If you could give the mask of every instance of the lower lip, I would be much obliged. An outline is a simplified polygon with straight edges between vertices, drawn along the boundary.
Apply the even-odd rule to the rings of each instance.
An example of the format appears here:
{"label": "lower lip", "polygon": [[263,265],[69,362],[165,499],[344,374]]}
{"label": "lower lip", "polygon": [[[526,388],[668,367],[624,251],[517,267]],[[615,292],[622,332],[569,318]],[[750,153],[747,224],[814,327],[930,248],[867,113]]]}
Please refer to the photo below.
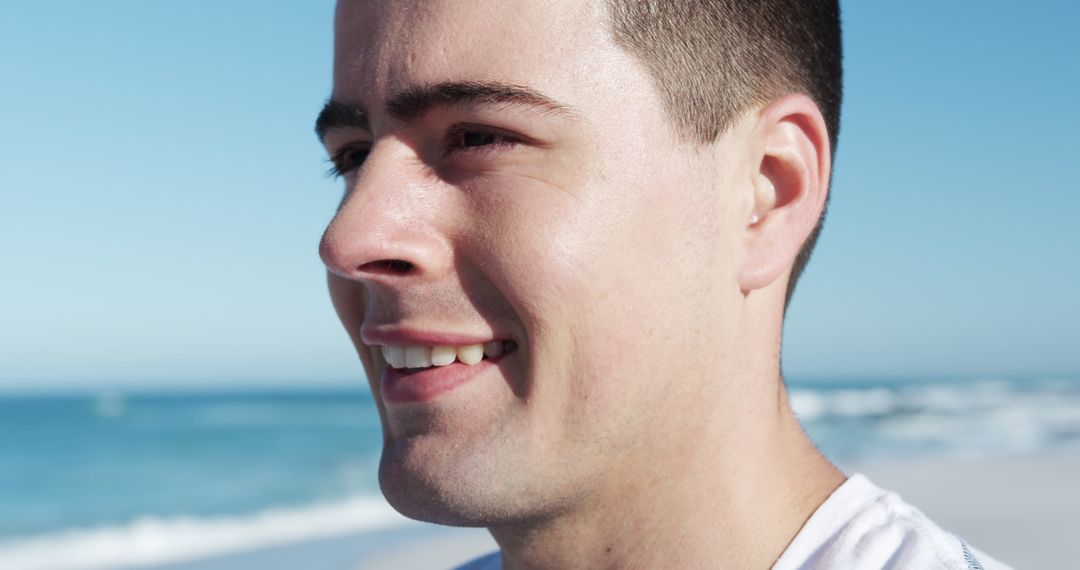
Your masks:
{"label": "lower lip", "polygon": [[382,399],[388,403],[417,403],[430,401],[472,380],[489,369],[494,368],[503,357],[496,359],[485,359],[473,366],[457,362],[444,366],[413,370],[387,367],[380,379]]}

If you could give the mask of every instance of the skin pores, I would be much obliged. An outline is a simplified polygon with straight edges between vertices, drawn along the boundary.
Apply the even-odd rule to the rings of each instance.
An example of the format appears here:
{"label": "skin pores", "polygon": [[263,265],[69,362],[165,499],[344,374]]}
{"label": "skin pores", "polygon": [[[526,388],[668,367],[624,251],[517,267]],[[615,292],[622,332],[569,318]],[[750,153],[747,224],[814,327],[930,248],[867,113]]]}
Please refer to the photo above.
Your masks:
{"label": "skin pores", "polygon": [[[323,140],[332,156],[353,144],[370,149],[363,164],[345,174],[346,194],[321,243],[335,308],[361,355],[376,395],[387,362],[360,337],[360,330],[418,331],[513,339],[518,350],[456,388],[429,401],[403,404],[379,402],[385,440],[379,480],[391,504],[410,517],[443,523],[494,526],[554,517],[600,504],[664,475],[704,430],[725,430],[746,356],[736,349],[739,331],[730,328],[742,297],[733,275],[738,261],[738,221],[744,207],[733,188],[749,176],[740,151],[741,126],[705,149],[678,142],[645,69],[611,42],[601,8],[574,2],[488,2],[342,2],[337,13],[333,99],[363,106],[369,126],[332,129]],[[404,121],[387,110],[387,102],[407,89],[455,82],[487,82],[524,87],[559,103],[564,113],[504,102],[454,100]]]}

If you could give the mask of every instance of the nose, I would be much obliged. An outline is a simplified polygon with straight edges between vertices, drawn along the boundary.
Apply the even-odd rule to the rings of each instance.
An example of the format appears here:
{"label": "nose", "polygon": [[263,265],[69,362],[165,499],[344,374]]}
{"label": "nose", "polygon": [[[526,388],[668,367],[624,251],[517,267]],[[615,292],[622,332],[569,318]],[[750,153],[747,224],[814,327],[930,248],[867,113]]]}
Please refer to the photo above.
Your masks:
{"label": "nose", "polygon": [[445,233],[438,227],[441,198],[437,184],[425,172],[422,164],[405,145],[388,144],[374,147],[334,217],[323,234],[319,247],[320,257],[331,272],[348,279],[360,281],[368,285],[392,285],[406,279],[431,279],[449,270],[451,263],[451,250]]}

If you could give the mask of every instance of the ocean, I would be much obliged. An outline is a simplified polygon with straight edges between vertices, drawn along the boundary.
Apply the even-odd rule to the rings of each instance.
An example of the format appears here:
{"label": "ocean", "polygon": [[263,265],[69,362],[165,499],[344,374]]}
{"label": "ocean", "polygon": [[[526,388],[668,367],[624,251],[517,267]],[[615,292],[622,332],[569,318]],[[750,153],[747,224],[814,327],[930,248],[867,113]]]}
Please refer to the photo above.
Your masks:
{"label": "ocean", "polygon": [[[89,568],[158,563],[339,534],[380,530],[409,523],[390,509],[379,495],[376,474],[382,434],[371,394],[359,387],[351,390],[261,391],[226,393],[126,393],[114,391],[81,395],[0,396],[0,568]],[[1080,381],[1061,379],[1025,380],[977,379],[958,381],[791,381],[791,403],[816,445],[842,466],[877,460],[916,457],[971,457],[1034,453],[1067,448],[1080,450]]]}

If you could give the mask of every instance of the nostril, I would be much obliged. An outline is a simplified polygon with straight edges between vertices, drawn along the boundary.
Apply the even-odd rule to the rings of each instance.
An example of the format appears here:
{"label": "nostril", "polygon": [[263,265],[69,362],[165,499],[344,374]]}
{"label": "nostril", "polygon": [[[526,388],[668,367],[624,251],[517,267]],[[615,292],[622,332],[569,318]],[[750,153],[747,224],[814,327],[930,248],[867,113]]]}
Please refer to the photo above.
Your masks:
{"label": "nostril", "polygon": [[396,259],[389,259],[370,262],[358,267],[361,271],[369,273],[381,274],[404,275],[410,273],[414,267],[412,263],[404,260]]}

